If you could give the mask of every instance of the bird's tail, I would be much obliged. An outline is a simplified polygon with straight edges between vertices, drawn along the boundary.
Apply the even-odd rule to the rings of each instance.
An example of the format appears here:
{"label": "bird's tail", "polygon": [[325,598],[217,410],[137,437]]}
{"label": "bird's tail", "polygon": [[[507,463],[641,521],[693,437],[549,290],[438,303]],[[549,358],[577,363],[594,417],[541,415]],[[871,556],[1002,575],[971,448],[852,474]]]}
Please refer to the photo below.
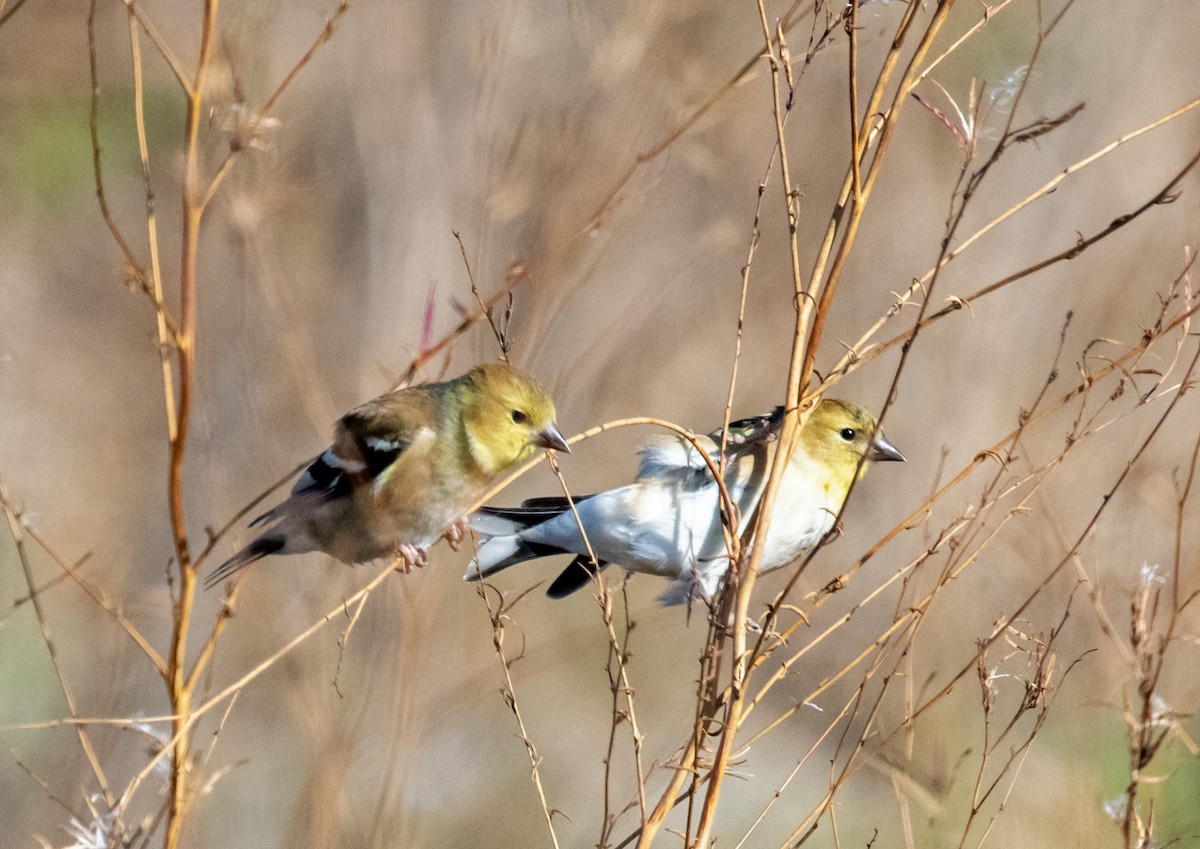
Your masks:
{"label": "bird's tail", "polygon": [[286,544],[286,537],[281,533],[267,533],[260,536],[214,570],[205,581],[205,590],[209,589],[228,578],[245,567],[269,555],[280,552]]}
{"label": "bird's tail", "polygon": [[[518,507],[484,507],[471,516],[471,526],[481,537],[476,556],[470,563],[464,576],[465,581],[477,581],[524,561],[567,552],[553,545],[529,542],[521,538],[522,532],[551,519],[570,509],[570,503],[563,497],[528,498]],[[591,496],[583,496],[575,499],[576,503]]]}
{"label": "bird's tail", "polygon": [[501,536],[484,536],[478,547],[476,557],[470,562],[464,575],[465,581],[479,581],[509,567],[525,561],[547,556],[566,553],[565,549],[545,544],[528,542],[515,535]]}

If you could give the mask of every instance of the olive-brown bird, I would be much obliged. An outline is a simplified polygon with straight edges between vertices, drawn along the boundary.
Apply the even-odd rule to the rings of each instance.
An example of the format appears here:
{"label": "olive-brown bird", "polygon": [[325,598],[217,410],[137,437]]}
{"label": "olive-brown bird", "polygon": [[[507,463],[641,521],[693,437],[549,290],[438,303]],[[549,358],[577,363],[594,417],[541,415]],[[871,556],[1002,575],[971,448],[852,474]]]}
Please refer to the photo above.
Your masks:
{"label": "olive-brown bird", "polygon": [[502,474],[541,448],[571,451],[556,425],[554,402],[533,377],[503,362],[477,366],[456,379],[392,391],[357,407],[339,420],[332,445],[305,470],[287,500],[250,523],[267,529],[208,576],[206,586],[212,586],[267,555],[322,551],[345,563],[357,563],[400,554],[408,565],[424,565],[427,548],[444,535],[455,546],[467,528],[465,514],[494,484]]}

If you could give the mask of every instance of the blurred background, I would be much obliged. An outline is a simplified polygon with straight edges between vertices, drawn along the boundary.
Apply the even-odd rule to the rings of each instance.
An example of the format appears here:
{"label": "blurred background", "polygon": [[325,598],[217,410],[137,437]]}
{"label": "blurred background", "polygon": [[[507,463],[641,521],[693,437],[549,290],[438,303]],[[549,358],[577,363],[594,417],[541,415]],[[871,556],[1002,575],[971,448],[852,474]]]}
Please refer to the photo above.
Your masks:
{"label": "blurred background", "polygon": [[[200,253],[197,402],[186,465],[186,505],[195,541],[327,443],[338,414],[390,387],[420,349],[429,304],[433,340],[450,331],[473,301],[456,231],[484,295],[500,288],[515,264],[529,272],[514,294],[511,358],[546,382],[568,434],[614,418],[647,414],[705,432],[720,424],[732,369],[741,279],[775,133],[765,61],[658,156],[627,172],[764,49],[756,5],[724,2],[426,2],[354,4],[222,186],[206,219]],[[130,286],[97,206],[88,125],[91,89],[85,7],[69,1],[7,2],[0,47],[0,478],[30,527],[90,576],[163,653],[170,633],[167,449],[159,357],[150,302]],[[215,718],[199,727],[196,801],[183,836],[186,846],[550,846],[524,745],[507,704],[487,606],[460,578],[468,556],[438,546],[427,569],[385,581],[340,652],[335,622],[244,689],[214,743]],[[873,470],[847,508],[844,536],[823,550],[799,584],[806,593],[838,574],[976,455],[1013,429],[1049,377],[1070,310],[1054,399],[1076,384],[1088,343],[1092,368],[1141,340],[1196,241],[1200,193],[1192,174],[1177,197],[1076,257],[1017,283],[931,327],[914,345],[885,428],[910,461]],[[1045,640],[1064,618],[1056,675],[1076,662],[1016,776],[1007,775],[970,837],[993,846],[1123,845],[1106,808],[1129,783],[1125,703],[1137,694],[1126,654],[1130,600],[1147,566],[1174,560],[1176,492],[1194,448],[1200,401],[1186,396],[1067,568],[1022,616],[1021,629]],[[984,105],[975,127],[984,156],[1002,134],[1019,80],[1029,75],[1015,126],[1087,105],[1069,124],[1005,154],[971,201],[960,240],[1085,156],[1198,96],[1200,5],[1075,3],[1028,68],[1039,26],[1062,8],[1015,0],[917,89],[949,119],[976,94]],[[1131,385],[1108,413],[1131,412],[1071,453],[1021,515],[1006,525],[931,607],[904,667],[912,691],[929,695],[974,659],[977,643],[1061,561],[1164,408],[1163,399],[1138,410]],[[605,664],[610,645],[592,592],[554,603],[536,589],[510,609],[505,643],[516,692],[563,846],[593,846],[600,837],[612,700]],[[11,538],[0,540],[0,816],[7,846],[70,845],[65,828],[97,787],[71,728],[18,728],[68,715]],[[964,153],[939,116],[910,100],[867,212],[816,363],[822,372],[936,259]],[[962,836],[984,739],[978,686],[970,675],[905,737],[872,745],[836,798],[841,845],[946,845]],[[1200,114],[1189,113],[1091,165],[990,233],[942,273],[932,307],[1067,248],[1155,196],[1200,146]],[[240,113],[261,105],[321,31],[330,3],[247,2],[223,5],[203,143],[206,174],[222,161]],[[788,36],[799,77],[788,133],[806,279],[847,166],[846,36],[839,32],[805,65],[811,15]],[[690,731],[705,617],[654,605],[663,584],[642,576],[628,582],[631,674],[646,766],[668,762]],[[311,556],[264,561],[250,572],[210,673],[213,692],[235,679],[362,586],[374,573]],[[163,684],[140,650],[68,580],[42,594],[47,623],[82,717],[158,716],[168,711]],[[769,176],[750,282],[734,414],[751,415],[781,403],[795,322],[779,169]],[[145,257],[145,197],[135,135],[128,13],[120,2],[96,7],[99,122],[106,198],[134,250]],[[1158,839],[1197,840],[1200,770],[1178,731],[1195,733],[1197,620],[1190,608],[1177,630],[1160,692],[1175,725],[1152,767]],[[856,672],[744,754],[722,798],[719,845],[735,846],[863,678]],[[176,304],[183,97],[143,33],[146,124],[169,304]],[[795,669],[747,729],[756,732],[869,645],[916,590],[896,584]],[[800,634],[816,635],[904,566],[977,498],[997,467],[986,466],[874,559]],[[788,786],[745,846],[780,846],[827,790],[840,727]],[[561,465],[573,492],[629,481],[644,432],[627,428],[581,444]],[[112,786],[123,788],[158,746],[153,732],[100,726],[91,732]],[[861,86],[869,87],[905,6],[871,2],[860,10]],[[629,727],[619,726],[610,784],[618,840],[638,824]],[[189,69],[195,65],[200,7],[158,3],[144,10]],[[899,359],[899,348],[844,379],[835,393],[879,410]],[[480,323],[420,374],[433,380],[498,355],[492,333]],[[1031,428],[1018,454],[1042,464],[1061,451],[1077,405]],[[496,577],[510,599],[557,574],[559,563],[538,562]],[[1182,598],[1198,589],[1194,503],[1184,525]],[[499,501],[559,492],[544,466],[516,483]],[[981,20],[984,6],[960,3],[933,53]],[[150,778],[129,811],[133,823],[159,809],[161,779]],[[895,731],[904,699],[888,698],[874,719],[880,736]],[[222,605],[216,590],[199,597],[195,643]],[[995,690],[1010,713],[1025,694],[1020,680],[999,678]],[[39,584],[61,572],[32,542],[28,556]],[[218,562],[250,538],[241,526],[215,550]],[[652,803],[668,778],[658,769],[647,780]],[[827,820],[809,843],[834,846]],[[1144,368],[1166,368],[1172,340]],[[909,307],[881,335],[911,326]],[[763,579],[764,603],[786,576]],[[998,644],[988,661],[1018,663]]]}

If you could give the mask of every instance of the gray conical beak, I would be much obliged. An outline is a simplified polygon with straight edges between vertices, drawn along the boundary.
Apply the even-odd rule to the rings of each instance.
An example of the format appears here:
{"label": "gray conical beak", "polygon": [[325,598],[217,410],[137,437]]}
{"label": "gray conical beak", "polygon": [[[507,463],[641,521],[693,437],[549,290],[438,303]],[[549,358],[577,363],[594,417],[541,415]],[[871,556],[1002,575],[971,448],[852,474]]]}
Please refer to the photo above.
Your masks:
{"label": "gray conical beak", "polygon": [[571,450],[566,440],[558,429],[555,424],[551,423],[541,430],[532,440],[533,444],[543,448],[556,450],[570,454]]}
{"label": "gray conical beak", "polygon": [[895,461],[906,462],[904,455],[880,433],[876,434],[872,442],[868,457],[871,461]]}

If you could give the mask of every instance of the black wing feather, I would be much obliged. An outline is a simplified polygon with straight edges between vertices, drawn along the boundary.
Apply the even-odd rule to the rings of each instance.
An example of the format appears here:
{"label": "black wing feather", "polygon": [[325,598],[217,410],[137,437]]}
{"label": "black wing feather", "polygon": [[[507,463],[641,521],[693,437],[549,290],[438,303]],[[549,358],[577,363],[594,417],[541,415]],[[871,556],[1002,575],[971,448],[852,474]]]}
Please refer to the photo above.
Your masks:
{"label": "black wing feather", "polygon": [[580,555],[570,562],[549,587],[546,594],[553,599],[561,599],[575,592],[591,583],[595,575],[609,564],[605,561],[600,561],[598,565],[588,556]]}

